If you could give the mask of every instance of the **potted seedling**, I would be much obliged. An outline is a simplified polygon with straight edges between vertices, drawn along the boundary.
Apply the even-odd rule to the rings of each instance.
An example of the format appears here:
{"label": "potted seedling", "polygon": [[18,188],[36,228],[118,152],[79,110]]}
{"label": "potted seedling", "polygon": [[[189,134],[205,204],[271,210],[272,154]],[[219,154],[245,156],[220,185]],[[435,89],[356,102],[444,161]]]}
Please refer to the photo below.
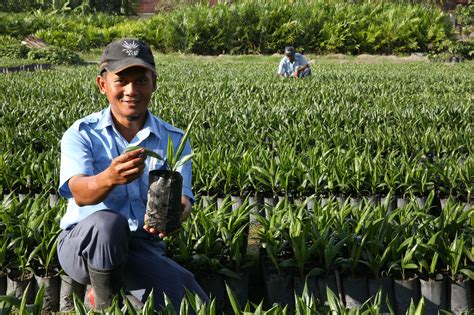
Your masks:
{"label": "potted seedling", "polygon": [[[164,161],[163,169],[149,171],[148,194],[146,209],[145,225],[158,231],[168,234],[175,232],[181,228],[181,219],[182,209],[181,202],[183,178],[178,170],[179,167],[183,165],[191,159],[193,154],[181,156],[185,148],[190,131],[196,117],[196,115],[191,121],[184,134],[176,151],[173,143],[169,135],[166,155],[165,159],[155,152],[145,149],[145,154]],[[135,146],[126,148],[125,152],[136,150],[138,147]]]}
{"label": "potted seedling", "polygon": [[369,296],[374,296],[377,292],[381,292],[381,312],[388,312],[388,304],[394,305],[393,279],[387,275],[387,261],[391,254],[395,252],[398,245],[398,241],[394,232],[394,228],[390,223],[390,218],[396,214],[387,215],[384,206],[379,205],[371,209],[365,208],[369,215],[366,219],[365,228],[365,235],[366,241],[364,242],[361,254],[361,263],[367,266],[370,271],[368,282]]}
{"label": "potted seedling", "polygon": [[318,286],[321,302],[326,303],[327,301],[324,295],[328,288],[337,293],[342,303],[344,297],[342,296],[339,268],[342,262],[341,253],[346,241],[345,237],[341,239],[334,233],[335,231],[331,229],[327,229],[323,231],[323,241],[321,245],[322,246],[321,250],[325,273],[318,279]]}
{"label": "potted seedling", "polygon": [[[247,253],[249,214],[251,207],[246,199],[241,207],[233,211],[222,211],[224,210],[213,211],[217,225],[219,233],[224,245],[221,259],[221,263],[223,267],[219,272],[223,275],[223,279],[232,290],[239,304],[243,307],[248,299],[249,287],[249,278],[251,267],[255,267],[257,260],[256,255],[252,255]],[[228,308],[228,303],[225,304]]]}
{"label": "potted seedling", "polygon": [[472,306],[470,301],[471,291],[470,283],[469,279],[474,279],[474,271],[466,265],[468,260],[472,263],[474,260],[474,252],[472,248],[471,239],[466,239],[464,234],[458,236],[457,233],[455,237],[448,248],[447,260],[448,262],[448,268],[450,272],[450,307],[452,312],[456,314],[466,313],[470,310]]}
{"label": "potted seedling", "polygon": [[437,244],[442,231],[438,231],[425,243],[421,243],[421,249],[422,253],[418,256],[422,257],[418,262],[420,269],[421,276],[420,279],[420,283],[421,297],[426,300],[426,311],[431,314],[436,313],[441,310],[446,310],[447,304],[447,288],[444,276],[439,271],[439,252]]}
{"label": "potted seedling", "polygon": [[366,237],[352,233],[348,233],[346,243],[347,241],[347,250],[349,250],[348,256],[345,260],[344,267],[350,270],[342,270],[346,272],[342,275],[342,286],[344,294],[344,300],[347,308],[352,308],[361,306],[369,297],[368,278],[361,267],[361,255],[364,244],[366,241]]}
{"label": "potted seedling", "polygon": [[394,278],[394,291],[396,298],[396,308],[398,312],[405,312],[407,311],[412,300],[417,304],[420,298],[419,278],[416,272],[418,268],[416,261],[417,250],[420,245],[420,240],[418,235],[410,237],[407,237],[399,246],[397,250],[400,258],[397,263],[391,265],[390,268],[398,269],[400,277]]}
{"label": "potted seedling", "polygon": [[297,206],[289,212],[289,225],[288,238],[293,252],[295,268],[293,280],[293,284],[296,295],[301,295],[305,290],[313,296],[318,297],[318,285],[316,276],[323,272],[322,268],[316,267],[315,260],[312,256],[311,246],[316,246],[321,240],[313,238],[312,228],[309,214],[306,209],[306,205],[302,204]]}
{"label": "potted seedling", "polygon": [[[272,152],[268,151],[261,151],[257,158],[256,163],[249,171],[250,176],[254,177],[254,180],[258,182],[259,187],[263,187],[264,199],[264,205],[270,206],[265,209],[271,211],[277,204],[279,199],[278,196],[281,191],[280,181],[281,177],[279,174],[281,172],[280,163],[272,156]],[[267,211],[266,215],[268,215],[268,211]]]}
{"label": "potted seedling", "polygon": [[309,153],[307,157],[300,160],[301,168],[304,174],[303,182],[302,185],[307,187],[308,195],[310,196],[308,202],[308,209],[313,210],[315,207],[315,201],[323,205],[327,203],[328,197],[328,193],[326,189],[327,185],[327,168],[326,161],[333,151],[332,149],[318,148],[313,148]]}
{"label": "potted seedling", "polygon": [[13,239],[9,245],[9,247],[16,259],[12,262],[11,267],[8,273],[7,286],[7,294],[13,293],[14,296],[20,299],[25,295],[28,295],[26,299],[28,303],[32,303],[34,296],[33,288],[27,292],[27,286],[33,287],[33,271],[26,257],[29,255],[29,249],[27,243],[26,235],[24,236],[20,236],[14,240]]}
{"label": "potted seedling", "polygon": [[[30,209],[33,209],[34,199],[26,198],[20,201],[16,198],[5,200],[3,204],[12,215],[6,227],[6,233],[11,234],[7,247],[7,256],[10,260],[7,265],[8,270],[7,289],[7,294],[11,293],[20,299],[23,296],[27,286],[33,282],[33,271],[29,257],[31,250],[31,231],[28,225],[28,218],[31,214]],[[31,303],[34,297],[32,288],[27,300]]]}
{"label": "potted seedling", "polygon": [[462,205],[455,206],[450,204],[444,210],[438,221],[439,223],[439,229],[442,233],[439,238],[439,244],[440,258],[445,265],[448,276],[449,274],[448,289],[448,302],[452,312],[458,313],[466,312],[472,307],[470,298],[471,292],[470,280],[474,279],[473,263],[474,261],[474,246],[472,246],[474,226],[472,211],[470,214],[464,211]]}
{"label": "potted seedling", "polygon": [[59,206],[51,207],[49,200],[49,191],[39,195],[28,208],[28,217],[27,221],[28,235],[32,250],[29,254],[28,259],[34,273],[35,282],[36,286],[31,289],[39,290],[40,286],[44,286],[44,297],[43,310],[47,312],[59,311],[59,288],[60,282],[57,258],[56,254],[57,240],[60,230],[59,226],[55,218],[59,210]]}
{"label": "potted seedling", "polygon": [[0,295],[5,295],[7,290],[7,279],[8,267],[10,262],[9,255],[9,244],[12,238],[15,234],[15,228],[16,224],[15,222],[16,216],[10,210],[13,194],[13,193],[8,194],[10,195],[5,195],[2,204],[0,204]]}
{"label": "potted seedling", "polygon": [[222,150],[216,149],[208,150],[201,150],[194,152],[193,161],[193,173],[196,173],[194,184],[194,189],[197,189],[201,202],[202,207],[206,207],[217,202],[218,188],[222,180],[218,171],[220,166]]}
{"label": "potted seedling", "polygon": [[288,231],[290,223],[288,219],[288,207],[286,202],[282,202],[277,205],[269,215],[268,217],[258,217],[260,227],[258,232],[261,242],[261,248],[260,255],[264,280],[264,287],[266,300],[270,305],[277,302],[291,307],[294,305],[293,294],[293,284],[292,267],[294,267],[293,256],[291,252],[291,245],[288,241]]}

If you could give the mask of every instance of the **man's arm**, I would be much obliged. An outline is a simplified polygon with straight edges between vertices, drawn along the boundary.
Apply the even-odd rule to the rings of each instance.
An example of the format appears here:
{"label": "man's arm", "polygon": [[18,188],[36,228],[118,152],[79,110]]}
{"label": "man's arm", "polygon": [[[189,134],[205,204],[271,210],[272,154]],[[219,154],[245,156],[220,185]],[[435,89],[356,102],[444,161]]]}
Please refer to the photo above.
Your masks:
{"label": "man's arm", "polygon": [[78,206],[93,205],[102,202],[114,188],[115,186],[129,183],[141,176],[145,166],[144,162],[146,158],[144,154],[144,149],[142,148],[123,154],[113,159],[111,165],[101,173],[92,176],[78,175],[71,177],[67,183],[76,203]]}
{"label": "man's arm", "polygon": [[309,64],[307,63],[305,64],[304,64],[298,67],[296,70],[297,75],[298,75],[305,69],[309,67]]}
{"label": "man's arm", "polygon": [[303,71],[307,68],[309,68],[309,64],[302,54],[296,54],[295,58],[296,58],[299,65],[295,70],[293,73],[293,76],[298,77],[301,72]]}
{"label": "man's arm", "polygon": [[285,58],[282,58],[279,64],[279,65],[277,73],[278,73],[280,77],[285,77],[287,76],[286,71],[286,69]]}

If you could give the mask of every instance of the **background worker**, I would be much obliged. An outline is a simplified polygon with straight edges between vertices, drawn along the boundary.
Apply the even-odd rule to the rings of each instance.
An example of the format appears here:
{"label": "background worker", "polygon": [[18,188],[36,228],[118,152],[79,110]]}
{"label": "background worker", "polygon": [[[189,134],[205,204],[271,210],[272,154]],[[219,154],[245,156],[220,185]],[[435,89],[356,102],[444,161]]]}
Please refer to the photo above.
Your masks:
{"label": "background worker", "polygon": [[308,63],[302,54],[296,53],[294,48],[292,46],[288,46],[285,48],[284,55],[285,55],[281,60],[279,64],[278,73],[281,77],[306,77],[311,75],[311,71],[310,67]]}
{"label": "background worker", "polygon": [[[92,289],[87,295],[95,309],[103,309],[111,305],[113,297],[123,288],[144,302],[152,289],[156,309],[164,304],[164,292],[169,297],[175,308],[179,308],[186,289],[198,294],[205,302],[209,299],[195,280],[193,274],[166,256],[160,237],[165,234],[144,225],[148,185],[148,171],[163,167],[163,162],[146,156],[144,148],[150,149],[165,157],[169,137],[178,146],[184,132],[155,116],[147,109],[156,85],[156,72],[153,54],[147,44],[136,39],[130,38],[109,43],[100,59],[100,74],[95,78],[100,92],[106,97],[110,105],[101,111],[89,115],[75,122],[64,134],[61,143],[60,194],[68,199],[67,210],[60,223],[62,230],[58,242],[58,258],[65,272],[76,281],[83,284],[91,284]],[[183,178],[182,203],[184,220],[190,213],[193,197],[191,189],[191,161],[178,169]],[[127,146],[140,146],[141,148],[122,154]],[[187,142],[183,155],[189,154],[192,150]]]}

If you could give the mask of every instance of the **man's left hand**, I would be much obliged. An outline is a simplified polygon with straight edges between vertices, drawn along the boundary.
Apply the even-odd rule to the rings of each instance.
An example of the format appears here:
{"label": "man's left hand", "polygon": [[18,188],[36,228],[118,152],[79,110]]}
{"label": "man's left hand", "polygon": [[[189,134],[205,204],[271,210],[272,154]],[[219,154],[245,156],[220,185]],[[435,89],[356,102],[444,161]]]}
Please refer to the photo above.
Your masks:
{"label": "man's left hand", "polygon": [[[186,196],[181,196],[181,206],[182,208],[181,221],[185,221],[190,215],[191,214],[192,206],[190,199]],[[161,232],[152,227],[145,225],[143,228],[149,233],[154,235],[158,235],[161,239],[167,235],[166,232]],[[147,216],[145,213],[145,223],[147,220]]]}

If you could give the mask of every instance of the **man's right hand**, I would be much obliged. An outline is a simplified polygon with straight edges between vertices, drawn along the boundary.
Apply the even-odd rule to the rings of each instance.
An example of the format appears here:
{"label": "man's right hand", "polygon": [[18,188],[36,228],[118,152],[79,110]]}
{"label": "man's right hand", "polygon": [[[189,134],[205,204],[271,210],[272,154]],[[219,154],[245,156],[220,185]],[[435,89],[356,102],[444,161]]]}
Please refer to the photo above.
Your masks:
{"label": "man's right hand", "polygon": [[145,167],[145,161],[146,157],[144,148],[139,148],[139,149],[125,153],[124,153],[112,160],[111,164],[105,171],[107,175],[111,181],[112,185],[116,185],[127,184],[131,182],[141,176]]}

